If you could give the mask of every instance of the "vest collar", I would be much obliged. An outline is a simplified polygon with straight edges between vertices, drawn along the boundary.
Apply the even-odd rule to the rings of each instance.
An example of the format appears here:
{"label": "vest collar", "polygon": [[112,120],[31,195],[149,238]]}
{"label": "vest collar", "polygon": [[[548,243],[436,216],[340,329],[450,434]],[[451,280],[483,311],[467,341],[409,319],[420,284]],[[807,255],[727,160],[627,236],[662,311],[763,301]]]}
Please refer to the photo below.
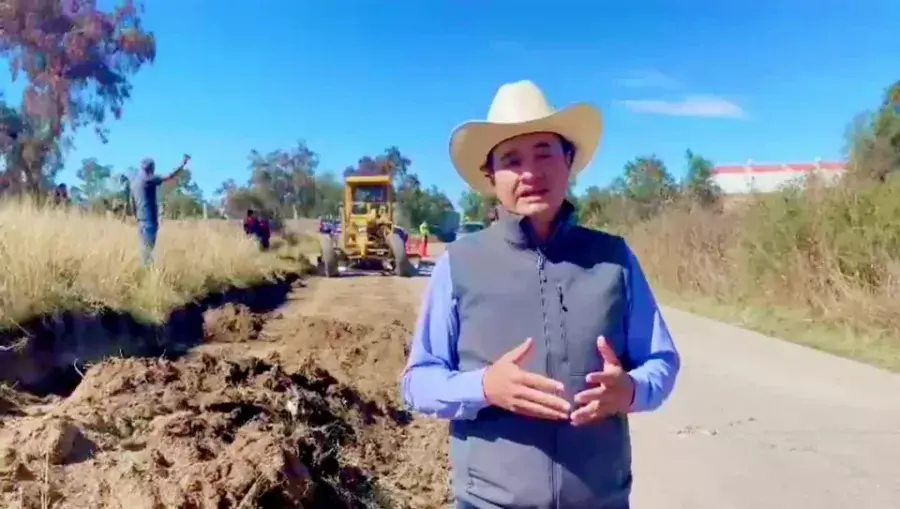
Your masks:
{"label": "vest collar", "polygon": [[512,213],[499,206],[497,225],[506,241],[519,249],[535,249],[550,246],[561,239],[575,222],[575,208],[569,201],[565,200],[552,224],[550,237],[546,243],[542,245],[537,239],[532,226],[527,217]]}

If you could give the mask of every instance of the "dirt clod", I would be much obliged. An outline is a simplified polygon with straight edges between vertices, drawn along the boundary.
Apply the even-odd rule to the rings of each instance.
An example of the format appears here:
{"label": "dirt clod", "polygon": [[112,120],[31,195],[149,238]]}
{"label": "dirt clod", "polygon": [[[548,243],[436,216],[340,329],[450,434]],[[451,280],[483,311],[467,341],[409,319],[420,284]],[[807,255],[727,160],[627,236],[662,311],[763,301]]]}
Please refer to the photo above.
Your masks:
{"label": "dirt clod", "polygon": [[255,314],[245,305],[229,303],[223,306],[206,311],[203,316],[204,322],[204,339],[208,342],[232,342],[251,341],[257,339],[265,321],[263,315]]}

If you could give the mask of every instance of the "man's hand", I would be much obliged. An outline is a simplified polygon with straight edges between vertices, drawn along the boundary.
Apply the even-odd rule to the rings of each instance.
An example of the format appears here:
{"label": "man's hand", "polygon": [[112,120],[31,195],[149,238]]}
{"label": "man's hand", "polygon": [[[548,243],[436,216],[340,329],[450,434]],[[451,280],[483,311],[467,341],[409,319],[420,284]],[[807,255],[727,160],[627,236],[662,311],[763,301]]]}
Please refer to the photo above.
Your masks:
{"label": "man's hand", "polygon": [[175,169],[168,175],[162,178],[162,182],[167,182],[173,180],[178,177],[181,172],[184,171],[187,165],[191,158],[190,154],[183,154],[183,160],[180,166]]}
{"label": "man's hand", "polygon": [[615,414],[626,413],[631,405],[634,395],[634,383],[632,379],[624,370],[620,361],[603,336],[597,339],[597,348],[604,361],[603,371],[591,373],[586,376],[586,380],[592,387],[576,394],[575,401],[579,408],[572,413],[571,418],[572,423],[577,426],[595,422]]}
{"label": "man's hand", "polygon": [[521,369],[522,362],[533,347],[533,339],[529,337],[526,341],[500,358],[485,371],[483,382],[485,396],[490,404],[522,415],[551,420],[565,420],[569,418],[570,404],[560,396],[564,393],[564,387],[561,382]]}

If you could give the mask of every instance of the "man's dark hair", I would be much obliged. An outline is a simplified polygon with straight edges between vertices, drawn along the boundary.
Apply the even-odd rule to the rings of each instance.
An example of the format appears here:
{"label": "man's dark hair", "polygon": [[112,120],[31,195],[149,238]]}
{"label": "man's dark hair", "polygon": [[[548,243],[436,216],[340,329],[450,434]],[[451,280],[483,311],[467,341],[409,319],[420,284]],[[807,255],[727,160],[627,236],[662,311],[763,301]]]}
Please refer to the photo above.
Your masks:
{"label": "man's dark hair", "polygon": [[246,217],[250,217],[254,215],[254,210],[252,209],[247,209],[246,215],[248,216]]}

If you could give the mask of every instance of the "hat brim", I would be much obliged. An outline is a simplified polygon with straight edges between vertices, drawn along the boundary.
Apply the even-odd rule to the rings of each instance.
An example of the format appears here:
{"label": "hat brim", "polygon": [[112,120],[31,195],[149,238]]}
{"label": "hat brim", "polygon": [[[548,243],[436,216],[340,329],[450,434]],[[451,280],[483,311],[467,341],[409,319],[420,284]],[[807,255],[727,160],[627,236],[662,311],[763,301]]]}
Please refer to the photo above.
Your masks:
{"label": "hat brim", "polygon": [[599,145],[603,131],[603,121],[601,111],[590,104],[577,104],[557,111],[547,117],[520,123],[495,123],[484,121],[472,121],[461,124],[452,132],[449,149],[452,162],[457,171],[470,187],[486,196],[494,195],[493,186],[482,170],[489,152],[501,142],[520,135],[541,132],[554,132],[564,137],[575,145],[576,152],[571,169],[571,175],[575,176],[590,163]]}

